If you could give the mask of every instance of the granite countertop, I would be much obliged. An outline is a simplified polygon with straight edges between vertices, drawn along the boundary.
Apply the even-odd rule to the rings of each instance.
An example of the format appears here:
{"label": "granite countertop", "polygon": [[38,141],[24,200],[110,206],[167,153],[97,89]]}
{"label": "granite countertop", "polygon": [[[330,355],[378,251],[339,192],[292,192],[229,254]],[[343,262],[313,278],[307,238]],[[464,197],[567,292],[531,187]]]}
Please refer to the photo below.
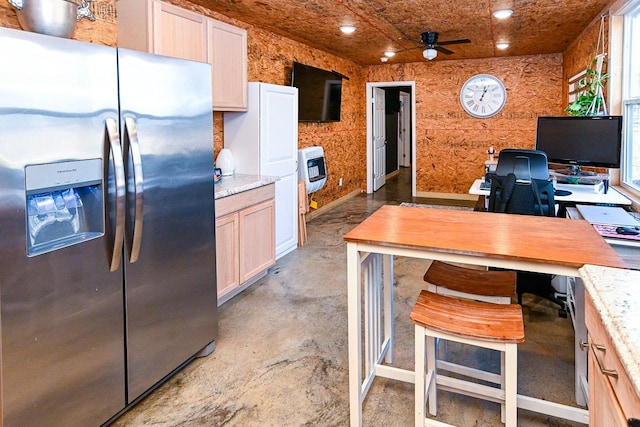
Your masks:
{"label": "granite countertop", "polygon": [[587,265],[579,270],[586,290],[592,298],[595,308],[601,317],[604,328],[608,333],[622,364],[627,372],[636,392],[640,397],[640,364],[638,360],[640,353],[640,324],[638,314],[640,310],[640,271],[619,269]]}
{"label": "granite countertop", "polygon": [[232,175],[222,177],[221,181],[214,185],[214,199],[222,198],[270,184],[276,182],[280,178],[273,176],[242,174],[236,173]]}

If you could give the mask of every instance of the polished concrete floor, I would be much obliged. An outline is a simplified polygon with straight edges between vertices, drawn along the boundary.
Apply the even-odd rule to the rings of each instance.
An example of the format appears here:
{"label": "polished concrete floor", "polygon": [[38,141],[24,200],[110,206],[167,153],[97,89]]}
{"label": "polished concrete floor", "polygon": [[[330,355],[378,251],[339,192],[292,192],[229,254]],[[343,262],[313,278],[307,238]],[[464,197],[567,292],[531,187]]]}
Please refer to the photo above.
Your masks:
{"label": "polished concrete floor", "polygon": [[[360,195],[308,223],[308,243],[279,260],[266,277],[219,308],[220,331],[215,352],[208,357],[195,360],[116,421],[113,426],[347,426],[349,422],[347,328],[346,249],[342,236],[383,204],[398,204],[402,202],[437,203],[444,201],[411,199],[408,170],[404,170],[373,195]],[[524,306],[526,342],[519,346],[519,393],[573,405],[573,331],[570,320],[557,317],[555,306],[537,297],[526,296]],[[395,261],[396,366],[413,369],[413,325],[407,316],[422,286],[422,276],[428,262],[398,257]],[[374,383],[364,403],[363,420],[365,426],[413,426],[413,385],[379,378]],[[498,404],[440,392],[438,420],[461,426],[500,426]],[[565,426],[580,425],[519,409],[519,426]],[[498,355],[477,352],[452,345],[449,350],[452,358],[457,354],[484,366],[497,366]]]}

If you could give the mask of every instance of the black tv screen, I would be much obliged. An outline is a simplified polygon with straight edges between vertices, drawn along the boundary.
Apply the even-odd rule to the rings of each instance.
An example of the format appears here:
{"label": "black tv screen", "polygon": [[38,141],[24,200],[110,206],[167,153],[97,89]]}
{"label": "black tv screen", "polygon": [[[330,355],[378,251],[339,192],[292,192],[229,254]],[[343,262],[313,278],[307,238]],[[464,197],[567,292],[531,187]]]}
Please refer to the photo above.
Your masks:
{"label": "black tv screen", "polygon": [[580,166],[588,166],[614,168],[620,168],[622,128],[622,116],[589,116],[587,117],[538,117],[536,144],[536,149],[546,152],[549,162]]}
{"label": "black tv screen", "polygon": [[295,62],[294,61],[292,71],[291,86],[298,88],[298,120],[301,122],[335,122],[340,121],[342,82],[342,77],[335,73]]}

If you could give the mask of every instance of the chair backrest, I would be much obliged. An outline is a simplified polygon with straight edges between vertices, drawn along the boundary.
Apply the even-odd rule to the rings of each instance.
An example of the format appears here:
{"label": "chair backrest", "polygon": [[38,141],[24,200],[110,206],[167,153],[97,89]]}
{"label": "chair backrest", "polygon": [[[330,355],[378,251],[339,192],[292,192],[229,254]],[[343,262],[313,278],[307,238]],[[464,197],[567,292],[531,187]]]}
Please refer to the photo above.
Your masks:
{"label": "chair backrest", "polygon": [[521,180],[517,180],[515,174],[511,173],[505,176],[494,174],[490,175],[491,182],[491,189],[488,210],[493,212],[523,214],[528,215],[555,216],[555,210],[554,189],[551,181],[531,178],[527,181]]}
{"label": "chair backrest", "polygon": [[504,149],[500,151],[495,173],[498,175],[505,176],[512,172],[515,175],[517,180],[528,180],[532,179],[545,180],[549,180],[549,173],[547,156],[545,152],[539,150],[521,149]]}

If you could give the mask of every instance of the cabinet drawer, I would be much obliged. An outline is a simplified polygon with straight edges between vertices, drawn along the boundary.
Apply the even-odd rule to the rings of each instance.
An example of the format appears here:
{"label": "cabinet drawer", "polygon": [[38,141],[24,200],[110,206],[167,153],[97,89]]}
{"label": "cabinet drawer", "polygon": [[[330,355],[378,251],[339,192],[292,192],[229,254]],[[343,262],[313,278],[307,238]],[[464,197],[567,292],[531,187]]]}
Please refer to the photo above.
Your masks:
{"label": "cabinet drawer", "polygon": [[624,413],[626,418],[640,418],[640,399],[636,393],[624,368],[618,357],[608,334],[604,329],[599,315],[594,306],[590,296],[586,293],[585,298],[585,318],[589,336],[589,351],[595,360],[595,364],[599,366],[599,371],[603,370],[614,372],[617,376],[606,375],[602,372],[589,372],[589,380],[596,375],[603,375],[615,393]]}
{"label": "cabinet drawer", "polygon": [[275,184],[272,183],[261,187],[218,199],[215,200],[215,205],[216,217],[220,217],[270,199],[275,198]]}

